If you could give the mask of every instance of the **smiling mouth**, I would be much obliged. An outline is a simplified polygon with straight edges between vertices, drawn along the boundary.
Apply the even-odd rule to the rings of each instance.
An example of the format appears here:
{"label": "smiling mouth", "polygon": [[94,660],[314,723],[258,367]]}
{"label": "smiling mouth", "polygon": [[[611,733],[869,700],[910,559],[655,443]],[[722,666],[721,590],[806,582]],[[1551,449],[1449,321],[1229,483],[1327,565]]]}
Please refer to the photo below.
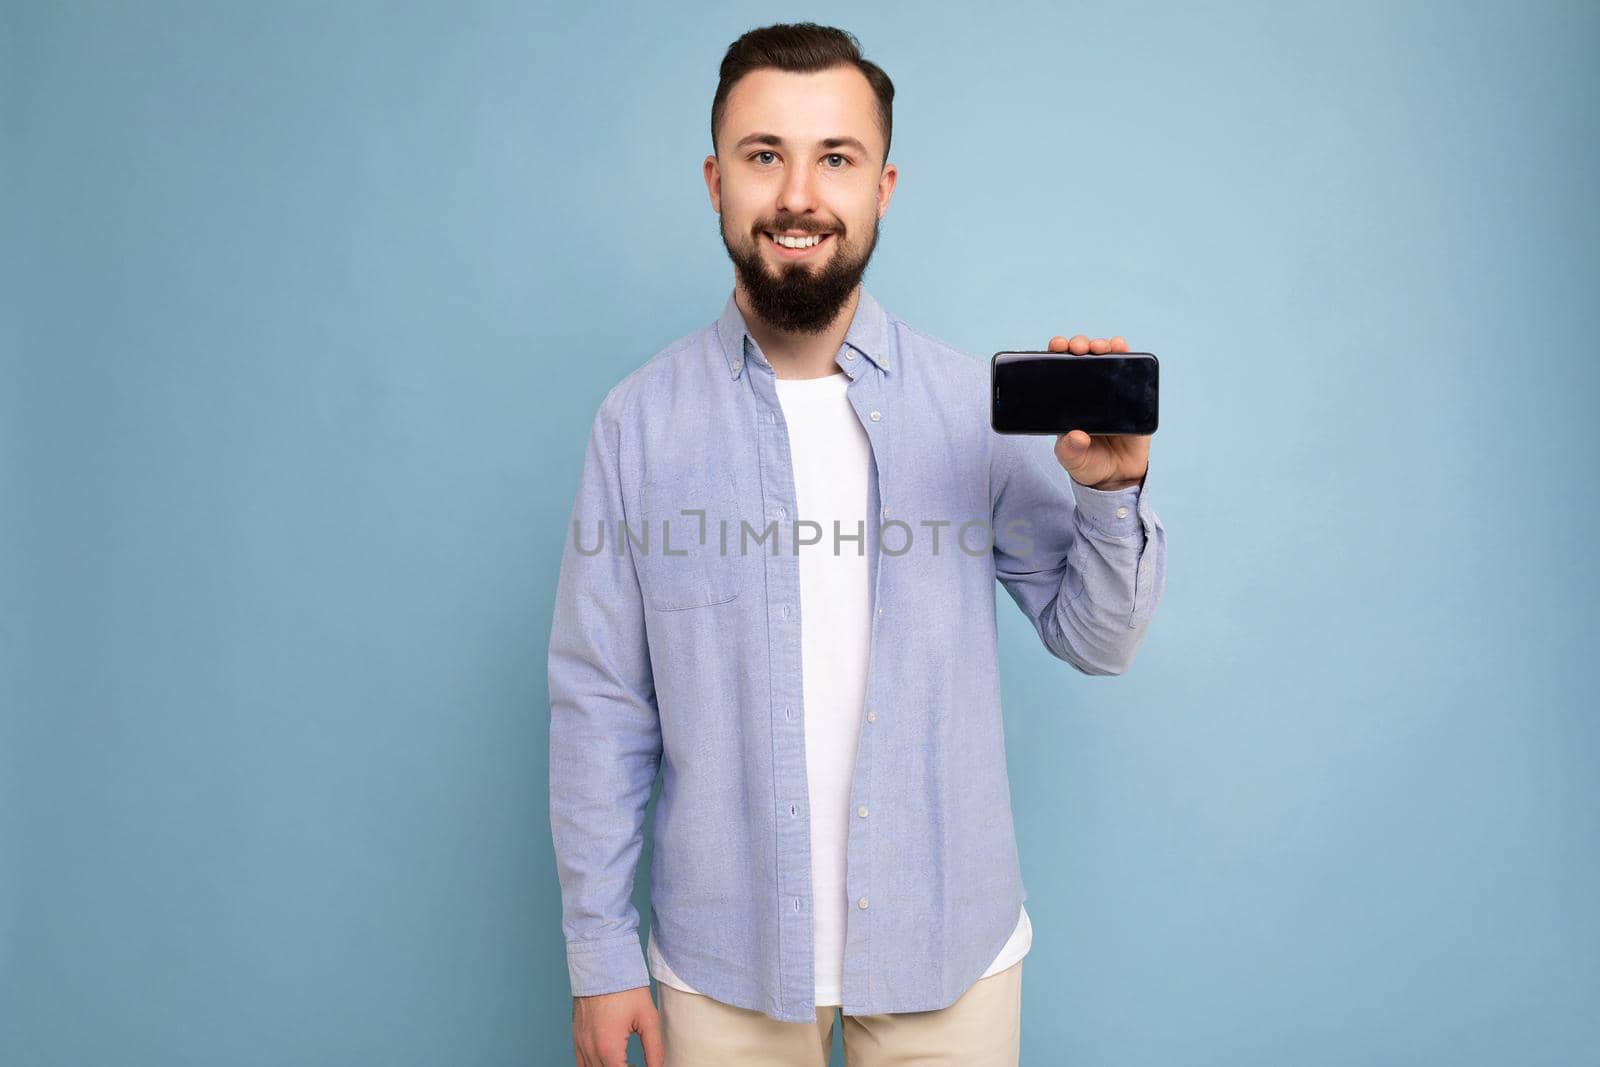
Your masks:
{"label": "smiling mouth", "polygon": [[796,258],[807,256],[824,246],[832,239],[833,234],[782,235],[781,240],[779,235],[764,230],[763,234],[769,244],[785,257]]}

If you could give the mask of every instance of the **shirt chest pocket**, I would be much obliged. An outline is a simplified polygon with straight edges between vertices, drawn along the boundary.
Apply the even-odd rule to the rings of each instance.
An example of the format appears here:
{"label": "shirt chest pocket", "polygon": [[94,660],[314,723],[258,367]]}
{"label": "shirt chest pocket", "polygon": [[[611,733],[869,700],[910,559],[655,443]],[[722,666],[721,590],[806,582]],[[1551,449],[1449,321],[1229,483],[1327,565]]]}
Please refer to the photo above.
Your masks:
{"label": "shirt chest pocket", "polygon": [[[732,477],[719,475],[709,479],[681,477],[647,482],[640,489],[641,530],[636,523],[629,536],[634,538],[633,551],[645,600],[654,610],[673,611],[712,606],[734,600],[739,592],[739,520]],[[723,527],[727,529],[727,549],[723,548]]]}

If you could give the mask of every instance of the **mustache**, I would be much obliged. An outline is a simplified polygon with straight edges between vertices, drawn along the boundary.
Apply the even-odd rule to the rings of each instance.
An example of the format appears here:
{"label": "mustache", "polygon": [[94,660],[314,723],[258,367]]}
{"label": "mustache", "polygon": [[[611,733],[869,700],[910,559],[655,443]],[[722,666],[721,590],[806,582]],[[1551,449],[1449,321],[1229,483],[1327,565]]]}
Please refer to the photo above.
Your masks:
{"label": "mustache", "polygon": [[841,227],[824,227],[815,225],[799,220],[778,220],[771,224],[763,224],[758,226],[754,232],[758,236],[764,233],[783,233],[793,231],[799,231],[805,235],[836,233],[843,232]]}

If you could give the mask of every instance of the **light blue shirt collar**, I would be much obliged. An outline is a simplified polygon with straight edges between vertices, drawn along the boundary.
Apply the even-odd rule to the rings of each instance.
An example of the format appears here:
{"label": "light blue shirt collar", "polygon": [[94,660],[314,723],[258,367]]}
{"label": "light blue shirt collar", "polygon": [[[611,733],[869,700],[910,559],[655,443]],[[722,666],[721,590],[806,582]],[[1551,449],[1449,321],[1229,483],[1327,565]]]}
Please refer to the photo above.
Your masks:
{"label": "light blue shirt collar", "polygon": [[[858,306],[843,343],[864,356],[883,372],[890,370],[887,315],[875,298],[862,286],[859,290]],[[730,292],[723,312],[717,323],[717,332],[722,352],[731,378],[737,379],[747,358],[753,358],[770,367],[760,350],[737,303],[735,293]],[[744,342],[747,338],[750,343],[747,349]]]}

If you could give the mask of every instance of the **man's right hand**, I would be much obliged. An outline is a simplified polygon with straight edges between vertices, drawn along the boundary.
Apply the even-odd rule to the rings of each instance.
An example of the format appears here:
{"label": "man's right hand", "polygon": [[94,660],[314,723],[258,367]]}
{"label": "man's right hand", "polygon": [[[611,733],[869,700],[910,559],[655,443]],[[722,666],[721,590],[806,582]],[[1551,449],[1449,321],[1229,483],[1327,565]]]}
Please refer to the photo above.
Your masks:
{"label": "man's right hand", "polygon": [[629,1067],[626,1055],[630,1033],[639,1033],[646,1061],[645,1067],[664,1067],[664,1053],[658,1011],[652,999],[649,985],[613,993],[573,998],[573,1037],[577,1067]]}

